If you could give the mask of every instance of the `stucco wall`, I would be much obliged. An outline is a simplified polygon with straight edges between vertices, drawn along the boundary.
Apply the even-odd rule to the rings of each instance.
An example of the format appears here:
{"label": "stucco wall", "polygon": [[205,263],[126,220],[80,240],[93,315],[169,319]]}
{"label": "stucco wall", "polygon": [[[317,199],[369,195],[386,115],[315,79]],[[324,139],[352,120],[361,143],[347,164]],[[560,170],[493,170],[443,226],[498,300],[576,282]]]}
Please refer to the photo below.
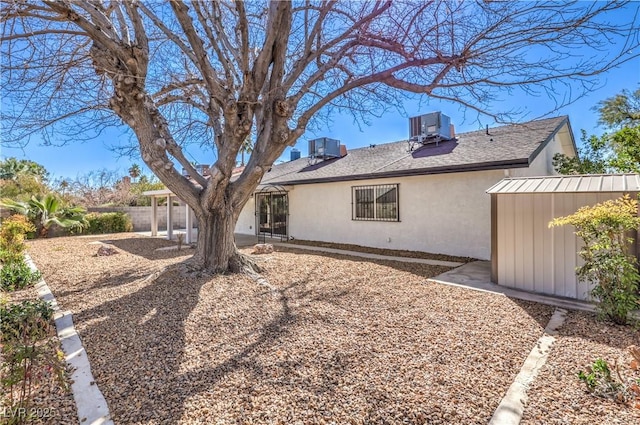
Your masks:
{"label": "stucco wall", "polygon": [[[461,173],[372,180],[364,182],[345,182],[315,185],[297,186],[290,194],[290,235],[297,238],[355,244],[380,248],[403,249],[472,257],[486,259],[490,258],[490,197],[485,193],[485,189],[501,179],[504,174],[500,171],[484,171],[486,172]],[[363,184],[399,184],[399,206],[400,222],[352,221],[351,186]]]}
{"label": "stucco wall", "polygon": [[[555,137],[534,160],[530,167],[506,170],[495,170],[344,182],[297,185],[289,189],[289,220],[288,235],[298,239],[354,244],[380,248],[412,250],[471,257],[488,260],[491,254],[491,224],[490,197],[485,191],[506,176],[536,176],[553,174],[551,159],[556,151],[565,151],[566,139],[561,135]],[[391,184],[399,184],[399,200],[400,222],[352,221],[351,187],[360,185]],[[235,231],[244,234],[255,234],[255,206],[253,197],[247,204],[240,215]]]}
{"label": "stucco wall", "polygon": [[[490,258],[490,197],[484,191],[503,177],[505,172],[499,170],[467,173],[458,173],[360,181],[297,185],[289,193],[289,236],[300,239],[354,244],[382,248],[414,250],[486,259]],[[399,183],[399,200],[400,222],[352,221],[351,187],[364,184],[392,184]],[[252,198],[240,215],[236,229],[238,233],[255,234],[255,205]]]}
{"label": "stucco wall", "polygon": [[[88,208],[88,212],[123,212],[131,217],[134,229],[134,231],[151,231],[151,215],[152,207],[92,207]],[[173,224],[174,228],[184,228],[186,221],[186,209],[184,205],[177,206],[173,205]],[[166,229],[166,206],[158,206],[158,228],[162,230]],[[197,228],[197,222],[193,225]]]}
{"label": "stucco wall", "polygon": [[[242,211],[237,221],[235,229],[236,233],[252,235],[256,235],[255,226],[255,196],[249,199]],[[288,210],[291,212],[291,209]]]}

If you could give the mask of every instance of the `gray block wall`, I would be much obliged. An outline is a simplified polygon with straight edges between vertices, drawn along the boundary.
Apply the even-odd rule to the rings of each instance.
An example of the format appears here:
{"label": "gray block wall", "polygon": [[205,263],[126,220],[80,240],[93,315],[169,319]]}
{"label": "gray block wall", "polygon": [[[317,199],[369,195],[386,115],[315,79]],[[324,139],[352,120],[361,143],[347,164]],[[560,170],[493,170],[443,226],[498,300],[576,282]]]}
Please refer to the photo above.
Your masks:
{"label": "gray block wall", "polygon": [[[152,206],[147,207],[91,207],[87,209],[90,212],[96,212],[100,213],[111,212],[123,212],[130,216],[135,231],[151,231],[151,222]],[[177,206],[173,205],[173,228],[186,228],[186,207],[183,205]],[[158,206],[158,230],[166,230],[166,206]],[[197,228],[197,222],[194,216],[194,228]]]}

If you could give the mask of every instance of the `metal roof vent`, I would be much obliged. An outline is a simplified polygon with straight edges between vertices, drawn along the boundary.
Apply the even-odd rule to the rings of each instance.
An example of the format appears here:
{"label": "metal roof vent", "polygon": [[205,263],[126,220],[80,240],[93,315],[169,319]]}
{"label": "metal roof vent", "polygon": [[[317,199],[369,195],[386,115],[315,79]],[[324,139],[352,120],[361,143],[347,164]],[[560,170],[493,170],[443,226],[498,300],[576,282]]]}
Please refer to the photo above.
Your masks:
{"label": "metal roof vent", "polygon": [[301,156],[301,152],[297,148],[293,148],[290,152],[290,161],[293,161],[299,159]]}
{"label": "metal roof vent", "polygon": [[410,142],[418,142],[423,144],[434,143],[439,143],[440,141],[449,140],[453,138],[451,131],[451,123],[450,117],[439,112],[434,112],[409,118]]}

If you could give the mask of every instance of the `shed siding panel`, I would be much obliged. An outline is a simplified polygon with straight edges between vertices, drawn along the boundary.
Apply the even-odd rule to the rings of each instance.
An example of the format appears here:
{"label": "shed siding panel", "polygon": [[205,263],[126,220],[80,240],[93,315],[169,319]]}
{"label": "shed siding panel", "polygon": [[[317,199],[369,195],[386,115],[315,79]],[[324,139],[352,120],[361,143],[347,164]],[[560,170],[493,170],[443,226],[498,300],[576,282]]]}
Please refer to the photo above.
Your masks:
{"label": "shed siding panel", "polygon": [[[576,298],[576,283],[575,264],[576,240],[573,226],[563,226],[564,248],[564,257],[565,261],[564,266],[565,276],[563,288],[563,291],[560,295],[571,298]],[[569,215],[578,210],[578,208],[576,196],[562,196],[564,199],[564,209],[561,215]]]}
{"label": "shed siding panel", "polygon": [[540,259],[537,266],[534,261],[530,261],[534,273],[533,282],[533,290],[537,292],[544,292],[546,266],[545,265],[545,242],[549,239],[545,237],[545,206],[546,197],[538,195],[539,196],[531,196],[533,203],[533,229],[532,240],[534,249],[532,258],[536,259]]}
{"label": "shed siding panel", "polygon": [[514,234],[515,245],[513,250],[515,258],[514,270],[515,272],[515,278],[514,283],[516,288],[524,289],[526,285],[524,274],[524,255],[523,242],[525,238],[524,229],[524,223],[526,219],[525,215],[526,211],[524,207],[524,201],[521,196],[517,199],[515,199],[515,213]]}
{"label": "shed siding panel", "polygon": [[516,242],[514,237],[515,229],[514,225],[515,221],[515,216],[514,211],[515,205],[514,201],[515,199],[515,195],[510,195],[505,198],[505,210],[510,212],[509,216],[505,216],[504,225],[505,230],[504,233],[505,248],[503,252],[505,256],[505,260],[503,263],[505,267],[505,278],[510,282],[515,282],[515,246]]}
{"label": "shed siding panel", "polygon": [[622,196],[622,192],[596,193],[537,193],[497,194],[498,214],[498,282],[502,285],[524,290],[589,301],[590,284],[576,281],[576,267],[582,264],[579,255],[582,241],[574,234],[575,229],[571,226],[549,228],[548,223],[555,218],[572,214],[580,208]]}
{"label": "shed siding panel", "polygon": [[497,239],[497,259],[498,257],[497,266],[498,282],[502,279],[507,279],[506,267],[507,263],[506,252],[509,249],[508,244],[506,224],[507,216],[503,213],[506,211],[510,211],[507,206],[508,196],[499,196],[496,198],[497,214],[497,227],[496,231]]}
{"label": "shed siding panel", "polygon": [[543,194],[538,196],[542,199],[541,205],[544,209],[542,222],[538,234],[543,236],[544,243],[543,248],[542,261],[539,256],[536,262],[536,266],[541,262],[543,267],[543,281],[539,292],[543,292],[553,293],[552,291],[554,286],[555,278],[553,271],[554,269],[554,258],[553,241],[554,229],[548,226],[549,222],[554,218],[553,203],[552,195]]}
{"label": "shed siding panel", "polygon": [[522,216],[523,217],[522,230],[523,238],[521,242],[522,250],[523,278],[524,278],[522,284],[524,289],[531,287],[530,291],[535,289],[534,262],[530,260],[534,257],[534,217],[534,198],[530,196],[521,197],[522,201],[521,203],[524,209]]}

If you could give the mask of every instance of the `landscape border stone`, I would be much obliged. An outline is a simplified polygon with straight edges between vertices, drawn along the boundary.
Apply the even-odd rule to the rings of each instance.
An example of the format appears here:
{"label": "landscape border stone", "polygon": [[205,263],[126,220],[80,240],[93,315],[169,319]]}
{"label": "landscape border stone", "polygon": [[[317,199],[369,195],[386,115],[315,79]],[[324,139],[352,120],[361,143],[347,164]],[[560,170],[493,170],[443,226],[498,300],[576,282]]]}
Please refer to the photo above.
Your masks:
{"label": "landscape border stone", "polygon": [[[40,298],[49,302],[54,310],[54,318],[58,337],[67,362],[73,369],[71,377],[72,382],[71,387],[76,405],[79,421],[84,425],[114,425],[105,398],[96,383],[92,374],[88,357],[77,332],[74,326],[71,312],[61,310],[53,294],[43,278],[35,286]],[[38,270],[30,256],[25,254],[25,260],[33,272]]]}
{"label": "landscape border stone", "polygon": [[543,334],[535,345],[526,359],[517,376],[498,406],[489,424],[490,425],[518,425],[520,422],[528,401],[527,390],[535,379],[539,372],[546,362],[550,351],[555,341],[555,335],[564,322],[568,311],[561,308],[556,308],[545,329]]}

